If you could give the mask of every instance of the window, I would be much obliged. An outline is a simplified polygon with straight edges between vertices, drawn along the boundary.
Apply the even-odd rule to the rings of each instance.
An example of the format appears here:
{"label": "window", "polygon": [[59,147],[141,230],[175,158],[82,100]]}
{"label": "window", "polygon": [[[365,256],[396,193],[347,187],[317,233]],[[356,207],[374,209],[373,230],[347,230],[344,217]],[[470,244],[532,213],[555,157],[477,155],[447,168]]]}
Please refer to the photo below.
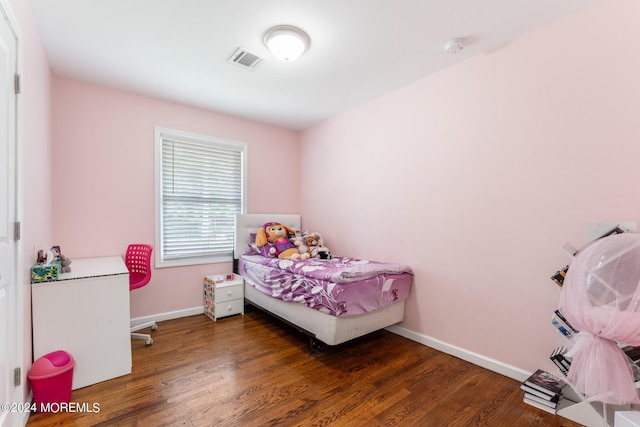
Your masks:
{"label": "window", "polygon": [[156,128],[155,133],[156,179],[156,267],[196,264],[228,261],[232,260],[234,237],[234,217],[236,213],[243,213],[245,204],[245,184],[246,144],[238,142]]}

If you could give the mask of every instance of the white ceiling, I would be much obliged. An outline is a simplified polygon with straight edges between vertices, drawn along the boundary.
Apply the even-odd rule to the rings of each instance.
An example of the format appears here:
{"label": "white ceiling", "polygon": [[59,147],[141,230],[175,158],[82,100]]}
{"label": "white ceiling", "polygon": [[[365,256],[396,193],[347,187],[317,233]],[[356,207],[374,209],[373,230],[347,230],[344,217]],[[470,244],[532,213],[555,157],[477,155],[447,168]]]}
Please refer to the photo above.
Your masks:
{"label": "white ceiling", "polygon": [[[31,0],[37,25],[54,74],[216,111],[296,130],[300,130],[378,96],[476,55],[498,49],[523,34],[564,17],[599,0],[221,0]],[[306,31],[311,39],[310,49],[297,62],[283,63],[270,56],[262,41],[264,33],[273,26],[283,24],[295,25]],[[244,69],[227,61],[239,46],[266,58],[256,70]],[[444,44],[453,37],[464,37],[468,44],[461,54],[452,57],[444,51]]]}

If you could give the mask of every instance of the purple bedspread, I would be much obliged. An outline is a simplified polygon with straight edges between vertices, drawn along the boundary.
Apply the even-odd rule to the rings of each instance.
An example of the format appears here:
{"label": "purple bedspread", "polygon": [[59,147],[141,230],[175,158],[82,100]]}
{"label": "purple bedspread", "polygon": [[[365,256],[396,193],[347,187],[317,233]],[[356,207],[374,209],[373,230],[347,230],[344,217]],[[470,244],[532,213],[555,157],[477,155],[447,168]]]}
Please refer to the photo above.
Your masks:
{"label": "purple bedspread", "polygon": [[264,294],[286,301],[298,302],[315,309],[336,316],[352,316],[380,309],[407,298],[412,284],[413,274],[412,270],[406,266],[342,257],[335,257],[329,260],[323,260],[315,258],[295,261],[264,257],[259,255],[243,255],[239,262],[239,273],[246,278],[248,283]]}

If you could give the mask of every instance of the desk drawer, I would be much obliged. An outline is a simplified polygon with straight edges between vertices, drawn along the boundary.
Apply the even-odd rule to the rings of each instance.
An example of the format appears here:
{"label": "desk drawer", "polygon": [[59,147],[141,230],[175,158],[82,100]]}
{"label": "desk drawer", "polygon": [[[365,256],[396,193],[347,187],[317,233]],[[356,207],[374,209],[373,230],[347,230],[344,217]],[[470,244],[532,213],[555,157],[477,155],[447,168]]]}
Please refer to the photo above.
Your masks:
{"label": "desk drawer", "polygon": [[240,299],[244,299],[244,289],[243,284],[237,284],[239,285],[223,286],[217,285],[215,292],[215,304],[233,300]]}
{"label": "desk drawer", "polygon": [[244,314],[244,299],[235,300],[224,302],[217,302],[215,305],[215,318],[217,319],[219,318],[237,314]]}

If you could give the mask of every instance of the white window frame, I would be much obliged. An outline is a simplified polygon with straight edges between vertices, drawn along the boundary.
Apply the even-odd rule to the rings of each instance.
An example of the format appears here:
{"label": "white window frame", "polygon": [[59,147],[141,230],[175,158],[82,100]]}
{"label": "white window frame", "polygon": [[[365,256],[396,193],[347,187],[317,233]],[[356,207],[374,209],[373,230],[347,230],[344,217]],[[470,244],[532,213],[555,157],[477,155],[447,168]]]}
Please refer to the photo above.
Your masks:
{"label": "white window frame", "polygon": [[162,148],[164,139],[169,139],[181,142],[201,144],[222,148],[230,148],[242,152],[241,169],[242,167],[241,213],[246,213],[247,199],[247,143],[174,130],[159,127],[155,127],[154,149],[155,159],[155,250],[155,268],[171,267],[211,263],[228,262],[233,261],[233,247],[230,248],[230,255],[223,255],[200,257],[190,257],[171,259],[165,259],[163,240],[163,225]]}

